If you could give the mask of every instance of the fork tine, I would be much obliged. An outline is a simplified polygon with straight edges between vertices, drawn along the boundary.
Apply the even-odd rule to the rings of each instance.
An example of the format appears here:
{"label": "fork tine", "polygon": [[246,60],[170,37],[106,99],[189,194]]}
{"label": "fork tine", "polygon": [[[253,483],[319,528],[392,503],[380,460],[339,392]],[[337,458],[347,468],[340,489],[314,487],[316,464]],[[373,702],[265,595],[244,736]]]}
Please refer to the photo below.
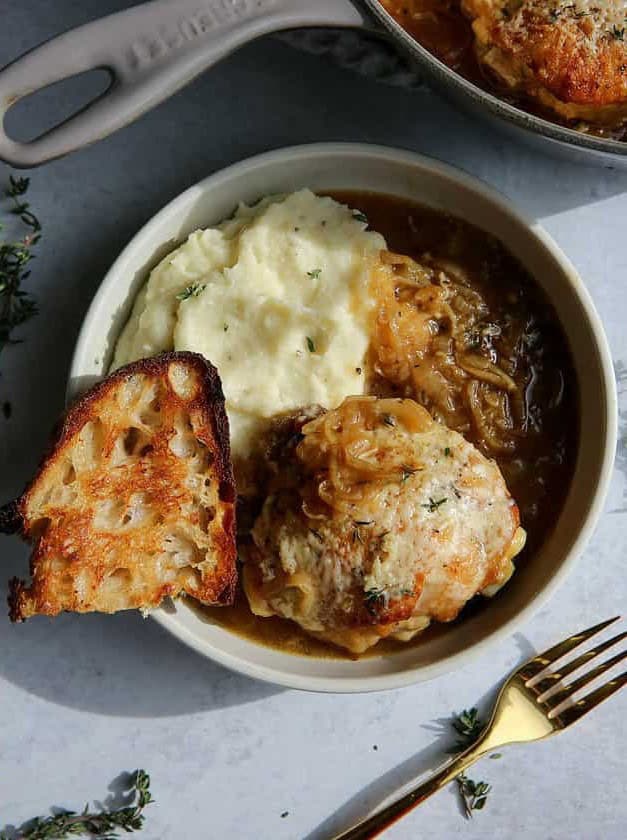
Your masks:
{"label": "fork tine", "polygon": [[597,678],[627,657],[627,650],[618,654],[602,663],[576,680],[570,683],[567,687],[571,696],[577,692],[582,688]]}
{"label": "fork tine", "polygon": [[558,670],[548,672],[544,677],[534,677],[528,683],[527,687],[532,688],[537,695],[541,695],[545,693],[566,677],[594,659],[607,650],[614,646],[627,637],[627,631],[625,631],[585,652],[575,659],[559,667]]}
{"label": "fork tine", "polygon": [[[575,722],[609,697],[627,684],[627,670],[619,676],[609,681],[605,684],[581,699],[575,702],[573,706],[567,708],[559,714],[554,715],[554,719],[559,721],[564,726],[568,726]],[[549,712],[549,717],[553,717],[553,713]]]}
{"label": "fork tine", "polygon": [[[627,657],[627,650],[625,650],[587,672],[577,679],[568,684],[562,686],[557,690],[550,694],[547,701],[552,708],[556,708],[560,704],[569,697],[571,697],[582,688],[604,674]],[[538,701],[543,702],[542,697],[538,697]]]}
{"label": "fork tine", "polygon": [[607,627],[620,619],[620,616],[616,616],[590,628],[572,636],[541,653],[523,665],[518,672],[525,680],[529,680],[538,674],[549,665],[557,661],[570,652]]}

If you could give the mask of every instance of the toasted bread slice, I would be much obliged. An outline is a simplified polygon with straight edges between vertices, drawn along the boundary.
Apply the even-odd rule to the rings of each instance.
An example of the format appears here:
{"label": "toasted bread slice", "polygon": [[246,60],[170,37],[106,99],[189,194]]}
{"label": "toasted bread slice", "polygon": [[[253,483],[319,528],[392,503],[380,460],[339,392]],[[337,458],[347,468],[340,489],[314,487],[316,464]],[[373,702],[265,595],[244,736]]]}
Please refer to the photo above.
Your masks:
{"label": "toasted bread slice", "polygon": [[113,612],[124,609],[156,607],[167,596],[189,595],[206,604],[229,604],[233,600],[236,582],[235,489],[230,459],[228,429],[221,384],[216,369],[201,356],[191,353],[171,353],[126,365],[90,390],[69,410],[56,441],[23,495],[0,513],[0,530],[21,532],[35,546],[31,558],[31,586],[15,578],[10,582],[9,603],[11,620],[20,621],[36,614],[55,615],[64,610]]}

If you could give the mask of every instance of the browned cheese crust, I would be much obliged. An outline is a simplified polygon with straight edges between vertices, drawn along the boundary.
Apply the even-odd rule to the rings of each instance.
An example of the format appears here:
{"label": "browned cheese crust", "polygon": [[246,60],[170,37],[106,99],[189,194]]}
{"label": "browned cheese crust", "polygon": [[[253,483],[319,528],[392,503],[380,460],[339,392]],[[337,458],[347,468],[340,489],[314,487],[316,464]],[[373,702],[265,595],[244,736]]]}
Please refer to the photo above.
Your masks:
{"label": "browned cheese crust", "polygon": [[34,546],[30,562],[31,586],[16,578],[10,582],[9,603],[11,620],[19,621],[36,614],[55,615],[64,610],[114,612],[120,609],[157,607],[166,596],[190,595],[207,604],[232,604],[237,579],[235,535],[235,488],[230,458],[228,425],[220,379],[214,367],[198,354],[180,352],[138,361],[123,367],[88,391],[71,407],[50,450],[23,495],[0,512],[0,530],[17,531]]}
{"label": "browned cheese crust", "polygon": [[610,123],[627,115],[627,10],[624,0],[462,0],[462,9],[472,18],[479,60],[511,89],[521,91],[568,119],[577,119],[600,123]]}
{"label": "browned cheese crust", "polygon": [[517,507],[508,492],[498,467],[458,434],[435,422],[424,408],[410,400],[361,396],[346,398],[341,405],[304,424],[297,448],[285,448],[286,466],[271,489],[252,530],[252,545],[244,551],[243,582],[253,613],[264,616],[277,615],[297,622],[308,633],[359,653],[389,635],[404,641],[424,629],[431,619],[453,621],[468,600],[480,592],[491,594],[503,585],[513,572],[512,559],[525,542]]}

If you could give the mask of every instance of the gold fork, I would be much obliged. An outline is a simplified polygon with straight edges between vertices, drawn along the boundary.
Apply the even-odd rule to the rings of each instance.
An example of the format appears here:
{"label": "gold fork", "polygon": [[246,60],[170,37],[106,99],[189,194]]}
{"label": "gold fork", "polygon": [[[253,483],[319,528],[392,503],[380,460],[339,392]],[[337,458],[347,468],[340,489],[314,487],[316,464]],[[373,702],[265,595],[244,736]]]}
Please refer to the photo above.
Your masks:
{"label": "gold fork", "polygon": [[547,738],[569,727],[627,683],[627,671],[577,700],[573,696],[590,683],[604,674],[627,656],[627,649],[603,662],[566,685],[563,680],[624,639],[627,632],[623,632],[589,650],[555,670],[548,670],[559,660],[620,618],[616,617],[570,637],[528,661],[511,674],[502,687],[489,722],[477,741],[450,761],[432,776],[388,806],[339,835],[333,840],[364,840],[375,837],[458,776],[485,754],[508,744],[528,742]]}

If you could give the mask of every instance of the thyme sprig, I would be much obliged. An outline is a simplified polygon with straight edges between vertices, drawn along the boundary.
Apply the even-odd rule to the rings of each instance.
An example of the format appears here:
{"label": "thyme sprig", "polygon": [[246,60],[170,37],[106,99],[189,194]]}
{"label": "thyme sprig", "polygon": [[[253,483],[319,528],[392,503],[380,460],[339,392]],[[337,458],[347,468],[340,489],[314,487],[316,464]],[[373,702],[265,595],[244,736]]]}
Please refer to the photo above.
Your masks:
{"label": "thyme sprig", "polygon": [[33,296],[22,288],[22,284],[30,275],[27,265],[34,256],[32,250],[41,237],[41,224],[24,198],[29,186],[30,178],[12,176],[9,179],[9,185],[4,192],[6,197],[11,199],[13,205],[10,209],[10,213],[18,217],[27,230],[19,240],[0,243],[0,353],[7,345],[19,343],[19,339],[13,338],[13,332],[37,313],[38,309],[37,304]]}
{"label": "thyme sprig", "polygon": [[467,819],[472,819],[474,811],[478,811],[483,809],[486,803],[488,795],[491,790],[491,785],[483,781],[476,782],[466,776],[465,773],[461,773],[456,779],[460,795],[462,799],[465,815]]}
{"label": "thyme sprig", "polygon": [[[463,711],[452,719],[451,725],[459,737],[449,752],[456,754],[465,750],[479,738],[485,728],[485,722],[479,717],[478,710],[474,707]],[[475,811],[483,810],[488,796],[491,790],[491,785],[484,781],[475,782],[463,772],[456,777],[456,782],[466,818],[471,819]]]}
{"label": "thyme sprig", "polygon": [[[65,811],[50,817],[36,817],[19,830],[16,840],[61,840],[65,838],[82,836],[99,837],[105,840],[115,840],[120,837],[118,830],[128,833],[141,830],[145,819],[143,811],[146,806],[153,802],[150,791],[150,777],[144,770],[138,769],[132,774],[130,790],[136,800],[133,804],[117,810],[91,813],[88,806],[80,813]],[[8,840],[8,834],[0,833],[0,840]]]}

